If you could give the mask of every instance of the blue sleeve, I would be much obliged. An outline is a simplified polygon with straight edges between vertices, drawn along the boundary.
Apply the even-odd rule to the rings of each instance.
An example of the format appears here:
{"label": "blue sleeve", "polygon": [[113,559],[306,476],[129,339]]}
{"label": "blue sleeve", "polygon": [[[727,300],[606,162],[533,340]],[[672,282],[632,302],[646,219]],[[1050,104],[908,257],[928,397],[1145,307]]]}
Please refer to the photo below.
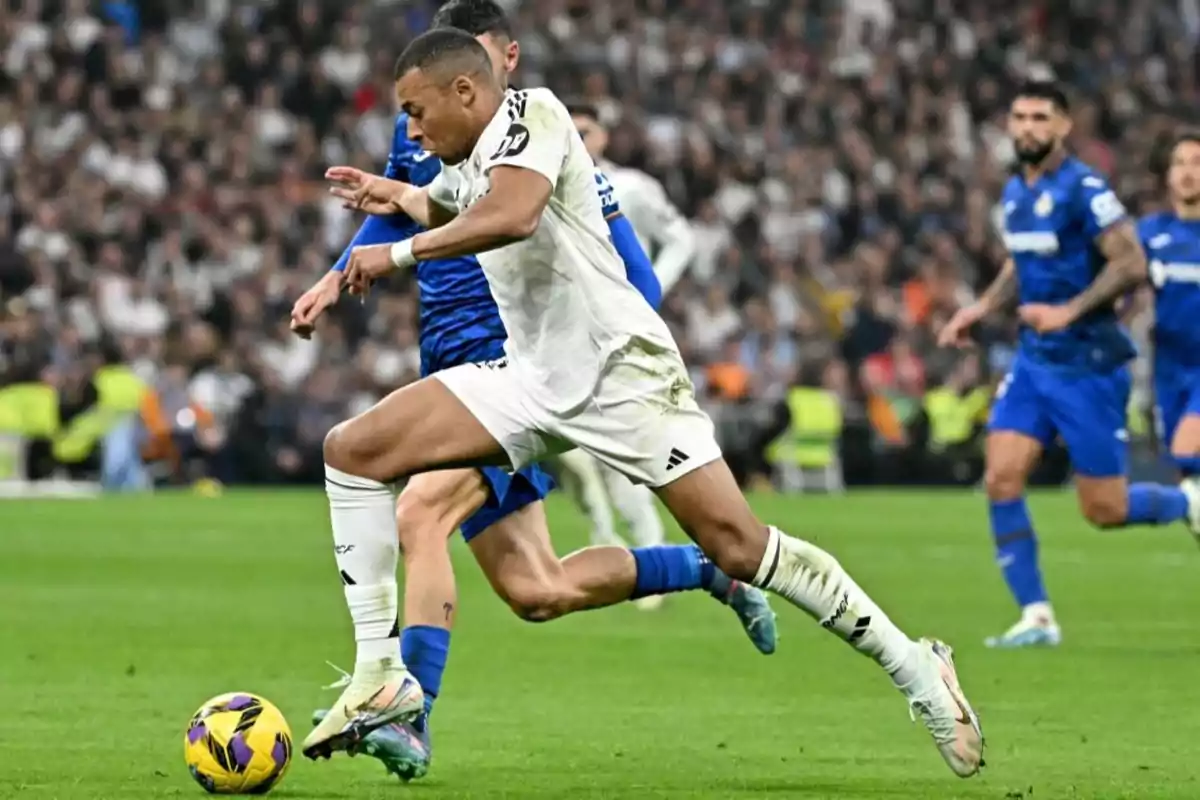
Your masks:
{"label": "blue sleeve", "polygon": [[[421,230],[407,215],[396,215],[388,217],[368,216],[331,270],[344,272],[351,251],[354,247],[390,243],[409,238]],[[410,177],[408,165],[414,152],[419,153],[420,149],[406,137],[406,117],[402,114],[397,117],[392,146],[384,173],[386,178],[408,181]]]}
{"label": "blue sleeve", "polygon": [[420,228],[408,217],[404,215],[384,216],[368,216],[333,267],[333,271],[344,271],[352,249],[359,246],[391,243],[404,240],[420,232]]}
{"label": "blue sleeve", "polygon": [[1090,239],[1094,239],[1113,225],[1127,217],[1127,213],[1123,204],[1104,179],[1095,175],[1084,175],[1080,181],[1079,197],[1084,233]]}
{"label": "blue sleeve", "polygon": [[628,219],[622,215],[618,214],[607,219],[613,242],[625,265],[627,278],[654,309],[658,310],[662,299],[661,286],[654,272],[649,257],[641,245]]}

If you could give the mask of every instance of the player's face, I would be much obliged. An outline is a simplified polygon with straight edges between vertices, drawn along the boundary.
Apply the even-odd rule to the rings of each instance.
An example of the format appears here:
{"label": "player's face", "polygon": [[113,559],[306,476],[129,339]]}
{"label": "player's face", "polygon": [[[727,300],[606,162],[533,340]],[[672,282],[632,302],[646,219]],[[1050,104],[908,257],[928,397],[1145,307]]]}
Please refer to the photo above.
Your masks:
{"label": "player's face", "polygon": [[573,120],[587,150],[593,160],[598,160],[604,155],[608,142],[608,133],[597,121],[589,116],[581,115],[574,115]]}
{"label": "player's face", "polygon": [[478,88],[476,79],[468,76],[459,76],[446,81],[443,75],[429,74],[419,69],[412,69],[396,82],[396,92],[399,105],[408,115],[407,135],[424,149],[448,164],[458,164],[469,156],[478,134],[469,109],[475,104]]}
{"label": "player's face", "polygon": [[520,50],[517,42],[499,34],[485,33],[476,38],[488,53],[493,67],[493,73],[499,77],[503,86],[507,89],[508,83],[508,75],[515,70],[519,61]]}
{"label": "player's face", "polygon": [[1070,120],[1052,101],[1043,98],[1017,97],[1010,109],[1008,128],[1018,157],[1023,163],[1035,165],[1040,163],[1059,146],[1070,130]]}
{"label": "player's face", "polygon": [[1187,205],[1194,205],[1200,202],[1200,142],[1182,141],[1173,150],[1168,173],[1168,184],[1173,201]]}

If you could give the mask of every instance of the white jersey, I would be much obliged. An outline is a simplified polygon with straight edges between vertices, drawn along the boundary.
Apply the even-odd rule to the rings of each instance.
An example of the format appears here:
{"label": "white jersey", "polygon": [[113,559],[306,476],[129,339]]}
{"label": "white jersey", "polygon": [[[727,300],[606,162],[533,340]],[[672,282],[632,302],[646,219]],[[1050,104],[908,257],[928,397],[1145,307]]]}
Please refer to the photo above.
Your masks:
{"label": "white jersey", "polygon": [[664,322],[627,280],[624,265],[613,246],[596,189],[595,167],[574,127],[567,109],[549,89],[509,91],[503,104],[484,131],[469,158],[455,168],[445,168],[429,187],[429,198],[455,212],[462,212],[490,190],[490,169],[499,166],[521,167],[542,174],[554,187],[536,232],[529,239],[477,255],[509,336],[505,346],[510,365],[537,392],[547,409],[565,414],[588,403],[612,354],[634,343],[649,352],[668,351],[678,361],[678,349]]}
{"label": "white jersey", "polygon": [[642,171],[603,161],[600,166],[611,183],[623,214],[630,222],[643,248],[654,256],[653,267],[665,294],[684,272],[694,256],[696,247],[695,238],[690,224],[673,204],[659,181]]}

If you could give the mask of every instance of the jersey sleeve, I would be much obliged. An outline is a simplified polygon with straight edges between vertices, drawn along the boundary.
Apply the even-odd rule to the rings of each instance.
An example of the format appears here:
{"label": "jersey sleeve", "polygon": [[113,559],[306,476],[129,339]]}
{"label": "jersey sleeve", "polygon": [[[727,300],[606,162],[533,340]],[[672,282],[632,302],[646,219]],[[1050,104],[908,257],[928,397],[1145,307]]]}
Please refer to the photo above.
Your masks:
{"label": "jersey sleeve", "polygon": [[1086,175],[1081,179],[1078,196],[1085,234],[1093,239],[1118,222],[1127,218],[1127,213],[1123,204],[1104,179],[1095,175]]}
{"label": "jersey sleeve", "polygon": [[662,288],[648,256],[642,247],[630,222],[617,210],[607,220],[613,243],[624,264],[627,279],[656,311],[661,304]]}
{"label": "jersey sleeve", "polygon": [[427,190],[429,199],[451,212],[457,213],[461,210],[458,205],[458,197],[462,175],[454,168],[444,167],[428,185]]}
{"label": "jersey sleeve", "polygon": [[485,173],[498,166],[509,166],[531,170],[545,176],[552,185],[556,185],[567,156],[570,137],[574,129],[565,108],[549,90],[513,91],[505,99],[504,111],[508,116],[509,121],[502,138],[489,142],[485,150],[487,159],[484,169]]}

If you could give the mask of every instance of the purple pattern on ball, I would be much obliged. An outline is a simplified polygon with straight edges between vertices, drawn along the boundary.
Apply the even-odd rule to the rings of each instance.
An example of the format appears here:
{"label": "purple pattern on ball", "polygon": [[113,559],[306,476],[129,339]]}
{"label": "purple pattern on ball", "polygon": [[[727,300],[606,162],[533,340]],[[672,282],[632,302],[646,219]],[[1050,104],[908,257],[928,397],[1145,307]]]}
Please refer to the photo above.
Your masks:
{"label": "purple pattern on ball", "polygon": [[254,704],[254,698],[247,695],[237,695],[227,703],[226,708],[233,711],[240,711]]}
{"label": "purple pattern on ball", "polygon": [[281,768],[285,763],[287,759],[287,749],[285,743],[278,737],[274,743],[272,749],[271,756],[277,768]]}
{"label": "purple pattern on ball", "polygon": [[241,771],[247,768],[253,756],[253,751],[245,740],[243,734],[238,733],[231,740],[229,746],[229,751],[233,758],[233,767],[235,771]]}
{"label": "purple pattern on ball", "polygon": [[189,729],[187,733],[187,739],[190,744],[194,744],[201,740],[207,733],[206,726],[202,723],[198,723]]}

